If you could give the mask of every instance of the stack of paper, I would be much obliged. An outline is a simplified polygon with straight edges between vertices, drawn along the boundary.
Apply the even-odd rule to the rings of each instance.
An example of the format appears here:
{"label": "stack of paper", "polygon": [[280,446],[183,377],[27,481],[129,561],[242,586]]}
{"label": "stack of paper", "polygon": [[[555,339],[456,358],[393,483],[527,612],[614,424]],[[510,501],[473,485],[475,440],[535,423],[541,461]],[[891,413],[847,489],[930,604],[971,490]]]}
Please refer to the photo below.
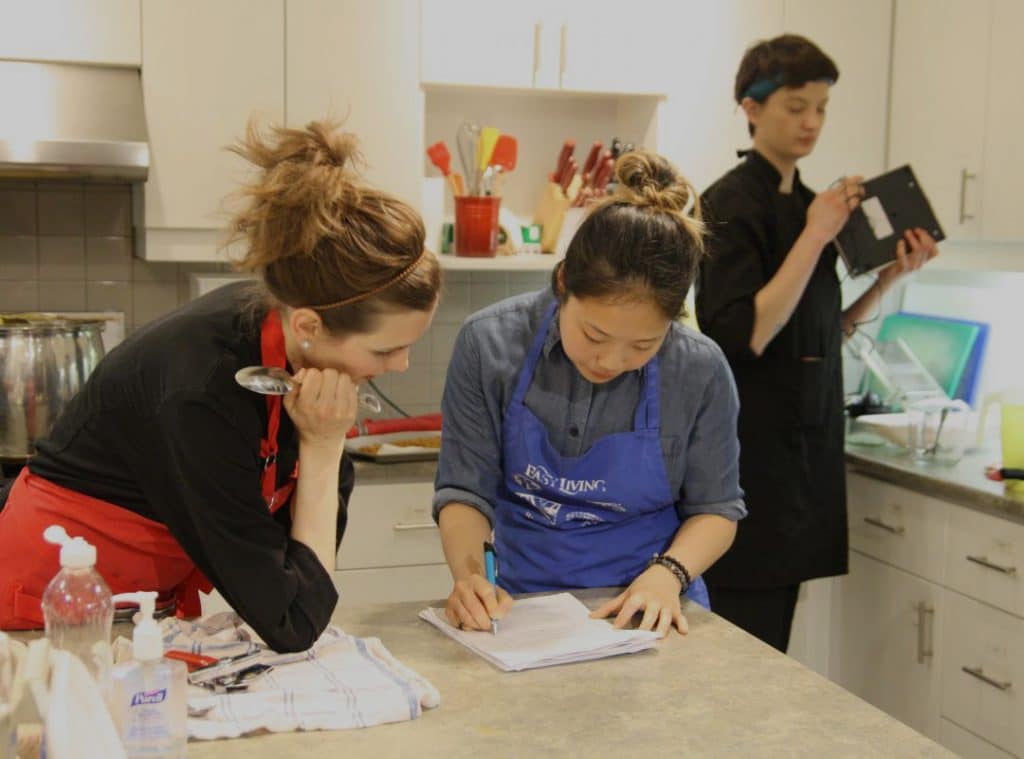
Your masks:
{"label": "stack of paper", "polygon": [[427,608],[418,615],[452,638],[505,671],[517,671],[631,653],[654,647],[659,636],[651,631],[615,629],[608,621],[589,618],[589,609],[568,592],[555,595],[530,598],[517,601],[507,616],[500,621],[498,634],[494,635],[491,631],[464,631],[451,626],[446,620],[443,609]]}

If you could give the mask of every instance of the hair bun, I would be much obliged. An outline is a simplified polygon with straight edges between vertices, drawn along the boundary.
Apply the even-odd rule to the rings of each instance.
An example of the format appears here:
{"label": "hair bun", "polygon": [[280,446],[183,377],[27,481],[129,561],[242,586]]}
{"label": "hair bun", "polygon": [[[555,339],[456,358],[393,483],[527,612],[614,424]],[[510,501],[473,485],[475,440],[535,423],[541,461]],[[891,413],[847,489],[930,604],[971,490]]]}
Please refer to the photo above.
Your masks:
{"label": "hair bun", "polygon": [[617,161],[615,174],[618,184],[617,201],[674,213],[686,213],[696,202],[696,193],[693,187],[675,168],[669,161],[658,155],[647,151],[635,151],[622,155]]}
{"label": "hair bun", "polygon": [[301,157],[314,166],[325,166],[339,168],[361,161],[358,145],[358,140],[355,134],[338,130],[334,123],[322,121],[314,121],[307,125],[306,149]]}

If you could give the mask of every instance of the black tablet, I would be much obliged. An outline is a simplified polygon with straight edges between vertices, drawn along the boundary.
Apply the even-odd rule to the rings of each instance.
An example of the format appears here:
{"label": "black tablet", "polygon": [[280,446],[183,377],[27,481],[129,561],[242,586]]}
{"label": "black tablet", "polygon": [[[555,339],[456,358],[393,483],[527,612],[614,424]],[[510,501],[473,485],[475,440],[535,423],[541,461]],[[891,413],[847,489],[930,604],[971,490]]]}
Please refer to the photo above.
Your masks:
{"label": "black tablet", "polygon": [[851,275],[855,276],[881,268],[896,259],[897,244],[907,229],[924,228],[937,242],[946,238],[924,192],[909,165],[904,165],[864,182],[865,195],[857,209],[852,212],[848,221],[834,242]]}

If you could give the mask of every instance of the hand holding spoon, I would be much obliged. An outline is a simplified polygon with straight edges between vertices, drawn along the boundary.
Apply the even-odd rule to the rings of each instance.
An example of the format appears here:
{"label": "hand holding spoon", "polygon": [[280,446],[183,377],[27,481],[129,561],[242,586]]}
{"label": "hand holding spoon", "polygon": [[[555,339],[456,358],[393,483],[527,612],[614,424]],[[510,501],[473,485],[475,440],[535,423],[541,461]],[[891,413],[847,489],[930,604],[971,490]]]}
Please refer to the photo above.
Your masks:
{"label": "hand holding spoon", "polygon": [[[264,395],[286,395],[300,384],[282,368],[262,366],[249,366],[238,370],[235,375],[236,382],[245,389]],[[365,408],[375,413],[380,413],[383,408],[379,399],[370,392],[359,392],[357,395],[359,404]]]}

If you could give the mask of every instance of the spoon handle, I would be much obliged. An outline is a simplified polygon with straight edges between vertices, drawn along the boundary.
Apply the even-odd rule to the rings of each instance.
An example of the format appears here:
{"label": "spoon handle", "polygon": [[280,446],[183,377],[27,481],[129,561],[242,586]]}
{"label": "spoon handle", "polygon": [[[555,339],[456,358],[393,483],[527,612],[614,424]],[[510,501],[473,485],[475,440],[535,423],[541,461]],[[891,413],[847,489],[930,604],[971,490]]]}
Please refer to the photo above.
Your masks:
{"label": "spoon handle", "polygon": [[[380,413],[383,409],[382,403],[378,397],[372,393],[367,391],[357,391],[357,399],[359,404],[366,409],[375,413]],[[295,387],[300,387],[302,383],[297,380],[292,376],[288,381]]]}

